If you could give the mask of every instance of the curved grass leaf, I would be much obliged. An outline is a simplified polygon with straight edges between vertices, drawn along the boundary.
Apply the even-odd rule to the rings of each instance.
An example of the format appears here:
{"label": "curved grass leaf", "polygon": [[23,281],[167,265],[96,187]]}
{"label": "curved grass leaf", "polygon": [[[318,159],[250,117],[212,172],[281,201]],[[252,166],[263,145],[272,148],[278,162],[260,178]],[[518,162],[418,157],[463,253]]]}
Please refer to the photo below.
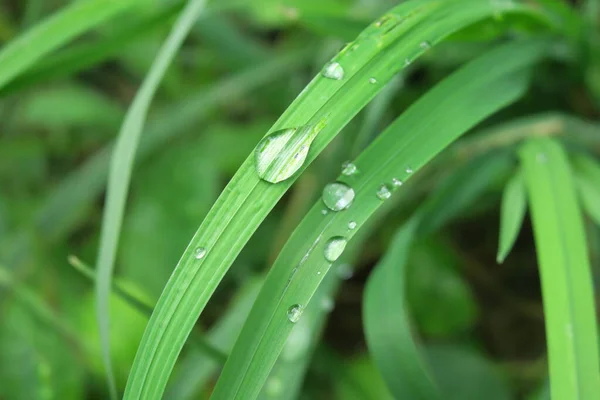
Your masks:
{"label": "curved grass leaf", "polygon": [[170,64],[194,23],[204,9],[205,0],[190,0],[181,13],[168,37],[163,45],[141,87],[136,95],[121,127],[111,160],[108,184],[97,261],[97,272],[96,289],[97,305],[96,309],[99,328],[103,360],[107,374],[109,388],[112,398],[116,398],[116,386],[112,370],[110,354],[109,305],[109,298],[111,290],[111,280],[125,206],[130,178],[139,141],[149,107],[156,91]]}
{"label": "curved grass leaf", "polygon": [[519,170],[506,185],[502,198],[499,243],[497,258],[497,263],[502,263],[510,252],[517,238],[522,225],[527,207],[526,202],[527,202],[524,182]]}
{"label": "curved grass leaf", "polygon": [[589,216],[596,224],[600,225],[600,164],[594,159],[588,156],[578,155],[573,161],[573,166],[575,171],[579,197],[583,208]]}
{"label": "curved grass leaf", "polygon": [[314,206],[283,249],[273,267],[218,382],[213,395],[214,399],[255,398],[293,326],[287,318],[288,310],[294,303],[305,307],[331,265],[323,255],[330,239],[342,237],[349,241],[359,229],[348,229],[348,223],[355,222],[360,228],[383,203],[376,195],[382,184],[392,185],[392,179],[407,180],[412,170],[416,171],[452,141],[487,116],[520,96],[527,85],[527,74],[524,68],[540,56],[541,49],[538,42],[527,42],[500,48],[473,62],[438,85],[399,117],[355,162],[360,174],[338,178],[352,187],[357,196],[349,209],[323,216],[320,202]]}
{"label": "curved grass leaf", "polygon": [[[275,185],[261,181],[256,172],[253,156],[245,161],[214,206],[181,258],[160,299],[142,340],[127,386],[125,398],[141,398],[159,398],[176,359],[195,321],[236,256],[263,219],[294,181],[294,177]],[[325,125],[314,140],[306,162],[299,173],[314,159],[342,128],[392,77],[407,60],[413,60],[447,35],[467,25],[499,12],[496,4],[471,0],[453,0],[449,1],[413,1],[401,4],[368,28],[331,61],[341,64],[344,70],[344,79],[336,80],[322,76],[316,77],[267,133],[304,126],[313,126],[324,121]],[[536,8],[517,3],[502,3],[500,11],[525,13],[544,18]],[[522,83],[523,79],[515,79],[504,89],[498,89],[503,94],[518,92],[517,83]],[[207,249],[205,257],[196,259],[196,248]],[[232,395],[237,393],[237,385],[230,385]],[[479,99],[472,108],[479,108]]]}
{"label": "curved grass leaf", "polygon": [[77,36],[119,13],[141,2],[143,0],[122,0],[118,1],[108,0],[90,0],[76,2],[55,14],[43,22],[37,25],[9,44],[0,52],[0,89],[14,78],[29,68],[37,61],[49,53]]}
{"label": "curved grass leaf", "polygon": [[552,399],[594,399],[600,392],[600,369],[597,326],[591,274],[584,229],[572,175],[565,152],[558,143],[550,139],[533,139],[521,146],[520,155],[529,201],[542,284]]}

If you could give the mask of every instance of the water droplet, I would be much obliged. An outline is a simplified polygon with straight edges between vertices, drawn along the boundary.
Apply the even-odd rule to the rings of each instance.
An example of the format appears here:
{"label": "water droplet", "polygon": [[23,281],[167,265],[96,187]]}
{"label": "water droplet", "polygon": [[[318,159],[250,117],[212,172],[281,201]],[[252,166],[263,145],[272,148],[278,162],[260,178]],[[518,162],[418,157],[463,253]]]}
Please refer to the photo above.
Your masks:
{"label": "water droplet", "polygon": [[391,193],[387,185],[382,185],[378,190],[376,194],[377,197],[381,200],[386,200],[390,198],[391,197]]}
{"label": "water droplet", "polygon": [[298,304],[293,304],[295,305],[290,306],[287,312],[287,317],[290,322],[295,323],[299,320],[303,311],[303,306]]}
{"label": "water droplet", "polygon": [[196,259],[200,259],[204,258],[207,252],[206,248],[202,247],[199,247],[195,249],[195,257]]}
{"label": "water droplet", "polygon": [[348,224],[348,229],[353,230],[357,227],[357,223],[354,221],[350,221]]}
{"label": "water droplet", "polygon": [[356,165],[349,161],[347,161],[342,164],[342,169],[341,173],[344,175],[349,176],[353,175],[358,171]]}
{"label": "water droplet", "polygon": [[324,254],[326,260],[330,262],[335,262],[341,255],[346,247],[347,241],[346,239],[340,236],[336,236],[331,238],[325,245]]}
{"label": "water droplet", "polygon": [[339,266],[336,271],[337,276],[342,279],[346,280],[350,279],[353,275],[354,274],[352,266],[349,264],[345,263],[340,265]]}
{"label": "water droplet", "polygon": [[404,66],[406,67],[410,65],[411,64],[411,60],[407,58],[406,58],[404,62]]}
{"label": "water droplet", "polygon": [[428,41],[423,41],[420,43],[420,47],[425,50],[427,50],[431,48],[431,43]]}
{"label": "water droplet", "polygon": [[260,141],[255,150],[256,169],[260,178],[268,182],[275,183],[280,182],[287,179],[300,169],[306,159],[311,144],[319,132],[324,127],[324,123],[321,123],[316,126],[307,126],[278,130],[267,136]]}
{"label": "water droplet", "polygon": [[322,215],[326,215],[328,214],[328,210],[326,209],[322,209],[321,212]]}
{"label": "water droplet", "polygon": [[371,84],[375,84],[377,83],[377,79],[372,77],[373,78],[369,78],[369,83]]}
{"label": "water droplet", "polygon": [[392,181],[393,186],[395,187],[399,187],[403,185],[403,182],[400,180],[396,178],[393,178]]}
{"label": "water droplet", "polygon": [[322,198],[325,205],[331,210],[336,211],[340,211],[348,208],[352,203],[355,197],[355,193],[353,189],[347,185],[343,183],[336,182],[326,185],[323,191]]}
{"label": "water droplet", "polygon": [[334,302],[332,298],[327,296],[322,298],[320,304],[322,309],[327,312],[331,312],[333,310],[334,306]]}
{"label": "water droplet", "polygon": [[337,62],[331,62],[327,64],[326,64],[322,70],[322,74],[324,77],[336,80],[342,80],[344,77],[344,71],[342,66]]}
{"label": "water droplet", "polygon": [[405,171],[408,174],[412,174],[414,172],[412,168],[410,166],[406,168]]}

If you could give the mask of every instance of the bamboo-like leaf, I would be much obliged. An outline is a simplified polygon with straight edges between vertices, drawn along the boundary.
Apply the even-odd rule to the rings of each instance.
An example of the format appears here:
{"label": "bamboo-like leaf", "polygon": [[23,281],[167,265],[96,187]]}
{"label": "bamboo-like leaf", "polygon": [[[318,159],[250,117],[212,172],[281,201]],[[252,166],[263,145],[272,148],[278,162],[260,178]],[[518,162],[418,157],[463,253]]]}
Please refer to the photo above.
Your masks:
{"label": "bamboo-like leaf", "polygon": [[205,0],[190,0],[182,11],[171,32],[159,52],[151,68],[135,98],[126,116],[120,131],[111,160],[109,178],[97,261],[96,300],[97,304],[96,309],[99,328],[103,362],[106,370],[111,397],[116,398],[117,392],[111,364],[110,350],[109,309],[109,300],[111,289],[111,280],[121,228],[131,173],[139,141],[150,105],[164,75],[191,28],[200,14],[204,10]]}
{"label": "bamboo-like leaf", "polygon": [[331,245],[350,240],[381,205],[385,197],[378,194],[384,184],[390,194],[399,188],[393,182],[404,181],[452,141],[485,117],[514,100],[523,92],[527,84],[525,67],[540,56],[542,49],[538,43],[527,42],[499,48],[471,63],[441,83],[411,107],[390,126],[379,137],[355,162],[360,174],[339,177],[341,181],[351,186],[355,193],[354,203],[348,210],[323,215],[321,202],[314,206],[296,230],[280,254],[271,271],[240,336],[227,362],[213,394],[215,399],[254,398],[259,390],[293,326],[287,318],[290,307],[305,307],[332,264],[326,258]]}
{"label": "bamboo-like leaf", "polygon": [[[254,156],[246,160],[216,203],[187,248],[161,296],[141,343],[126,389],[125,398],[159,398],[178,355],[195,321],[236,256],[263,219],[294,181],[296,174],[287,180],[274,185],[261,180],[256,172]],[[331,74],[327,73],[314,79],[271,129],[268,134],[281,130],[325,123],[313,142],[305,164],[300,168],[299,173],[315,158],[340,130],[392,77],[406,62],[413,60],[447,35],[471,23],[481,20],[498,12],[519,12],[545,18],[538,8],[518,3],[491,3],[472,0],[432,1],[417,0],[403,3],[366,29],[359,37],[331,61],[343,67],[343,79],[331,79]],[[518,72],[495,99],[504,104],[521,91],[525,77]],[[250,396],[261,388],[253,385],[252,392],[238,391],[238,383],[228,382],[217,387],[216,396],[227,395],[222,391],[226,385],[228,394]],[[414,154],[414,168],[418,168],[424,160]],[[470,107],[477,110],[484,103],[478,98]],[[420,111],[420,118],[428,119],[428,112]],[[460,84],[478,81],[471,77]],[[468,127],[472,117],[463,121]],[[246,374],[238,374],[239,380],[243,380]],[[269,371],[260,367],[261,374]],[[525,54],[524,61],[532,60]],[[514,63],[522,67],[521,60]],[[499,106],[494,101],[489,106]],[[391,144],[390,151],[397,146]]]}
{"label": "bamboo-like leaf", "polygon": [[28,69],[37,61],[49,53],[82,33],[107,20],[119,13],[141,2],[143,0],[87,0],[73,3],[36,26],[6,46],[0,53],[0,89],[18,75]]}
{"label": "bamboo-like leaf", "polygon": [[558,143],[550,139],[534,139],[524,144],[520,150],[520,155],[529,201],[542,284],[552,399],[594,399],[600,392],[600,370],[597,326],[591,274],[584,228],[575,189],[575,185],[565,152]]}
{"label": "bamboo-like leaf", "polygon": [[497,258],[497,262],[502,263],[511,250],[517,238],[522,225],[527,207],[527,202],[524,182],[519,170],[506,185],[502,197],[499,242]]}

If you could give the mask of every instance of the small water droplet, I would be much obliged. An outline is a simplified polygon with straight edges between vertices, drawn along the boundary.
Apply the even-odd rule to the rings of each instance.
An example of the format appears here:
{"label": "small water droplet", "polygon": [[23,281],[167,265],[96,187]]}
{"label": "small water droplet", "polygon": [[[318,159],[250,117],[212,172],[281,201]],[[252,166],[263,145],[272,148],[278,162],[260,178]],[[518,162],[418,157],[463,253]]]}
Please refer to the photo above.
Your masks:
{"label": "small water droplet", "polygon": [[315,126],[304,126],[297,128],[289,128],[276,131],[265,137],[260,141],[255,150],[255,159],[257,172],[260,178],[271,183],[277,183],[287,179],[300,169],[306,159],[310,146],[314,139],[325,124],[320,123]]}
{"label": "small water droplet", "polygon": [[334,302],[332,298],[328,296],[326,296],[322,298],[320,304],[322,309],[327,312],[331,312],[333,310],[334,306]]}
{"label": "small water droplet", "polygon": [[431,43],[428,41],[423,41],[420,43],[420,47],[425,50],[427,50],[431,48]]}
{"label": "small water droplet", "polygon": [[204,258],[207,252],[206,248],[202,247],[199,247],[195,249],[195,257],[196,259],[200,259]]}
{"label": "small water droplet", "polygon": [[336,271],[337,276],[342,279],[346,280],[350,279],[353,275],[354,273],[352,265],[346,263],[339,265],[339,266]]}
{"label": "small water droplet", "polygon": [[352,203],[355,197],[355,193],[353,189],[347,185],[343,183],[336,182],[326,185],[322,194],[322,198],[325,205],[331,210],[336,211],[340,211],[348,208]]}
{"label": "small water droplet", "polygon": [[411,60],[407,58],[406,58],[404,62],[404,66],[406,67],[410,65],[411,64]]}
{"label": "small water droplet", "polygon": [[328,210],[326,209],[322,209],[321,212],[322,215],[326,215],[328,214]]}
{"label": "small water droplet", "polygon": [[410,166],[406,168],[405,171],[408,174],[412,174],[414,172],[412,168]]}
{"label": "small water droplet", "polygon": [[342,66],[337,62],[331,62],[327,64],[326,64],[323,69],[322,71],[322,75],[327,78],[337,80],[342,80],[344,77],[344,70]]}
{"label": "small water droplet", "polygon": [[330,262],[335,262],[341,255],[346,247],[347,241],[346,239],[340,236],[336,236],[331,238],[325,245],[324,254],[326,260]]}
{"label": "small water droplet", "polygon": [[348,224],[348,229],[353,230],[357,227],[357,223],[354,221],[350,221]]}
{"label": "small water droplet", "polygon": [[318,270],[317,275],[321,275],[321,271],[319,271]]}
{"label": "small water droplet", "polygon": [[381,200],[386,200],[390,198],[391,197],[391,193],[387,185],[382,185],[378,190],[376,193],[376,196]]}
{"label": "small water droplet", "polygon": [[392,181],[393,186],[395,187],[399,187],[403,185],[403,182],[400,180],[396,178],[393,178]]}
{"label": "small water droplet", "polygon": [[294,304],[288,308],[287,315],[288,320],[293,323],[297,323],[300,318],[303,311],[303,306],[298,304]]}
{"label": "small water droplet", "polygon": [[347,161],[342,164],[342,169],[341,173],[344,175],[349,176],[353,175],[358,171],[356,165],[349,161]]}
{"label": "small water droplet", "polygon": [[372,77],[373,78],[369,78],[369,83],[371,84],[375,84],[377,83],[377,79]]}

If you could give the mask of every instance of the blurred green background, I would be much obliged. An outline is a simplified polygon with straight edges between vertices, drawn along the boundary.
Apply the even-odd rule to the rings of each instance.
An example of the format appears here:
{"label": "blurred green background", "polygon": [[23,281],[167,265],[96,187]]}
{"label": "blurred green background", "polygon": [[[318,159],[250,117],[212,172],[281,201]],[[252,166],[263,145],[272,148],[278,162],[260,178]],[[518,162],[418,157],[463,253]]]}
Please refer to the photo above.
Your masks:
{"label": "blurred green background", "polygon": [[[99,350],[92,281],[71,265],[95,263],[110,149],[128,107],[184,1],[150,0],[105,24],[44,59],[0,91],[0,399],[94,399],[107,397]],[[271,125],[331,56],[369,23],[398,2],[385,0],[262,0],[249,3],[243,10],[208,14],[196,24],[168,72],[153,103],[143,136],[130,192],[116,266],[117,283],[147,304],[154,304],[188,242],[224,186]],[[504,264],[496,264],[500,196],[511,169],[499,169],[483,177],[484,187],[451,222],[415,246],[409,258],[408,300],[416,331],[429,350],[435,375],[447,388],[465,380],[471,384],[451,390],[453,398],[536,398],[546,379],[545,333],[538,272],[530,224],[526,222],[514,249]],[[366,120],[367,110],[358,115],[281,201],[239,256],[198,323],[203,330],[219,326],[235,302],[268,267],[309,206],[317,199],[323,183],[336,178],[341,162],[356,155],[357,141],[368,142],[397,115],[450,72],[511,34],[511,21],[488,21],[465,30],[430,51],[383,91],[385,108]],[[447,173],[433,167],[411,180],[410,193],[391,209],[383,222],[373,229],[340,288],[302,389],[305,398],[387,398],[387,391],[366,351],[361,318],[362,291],[370,270],[383,254],[395,230]],[[486,125],[535,112],[558,110],[596,121],[600,118],[593,91],[593,75],[572,67],[573,50],[558,41],[550,58],[537,69],[530,91],[520,102],[487,121]],[[119,387],[123,388],[148,317],[115,294],[111,304],[112,353]],[[66,0],[0,0],[0,44],[6,43],[65,5]],[[213,368],[195,386],[185,387],[175,398],[205,398],[219,372]],[[598,227],[588,224],[593,263],[596,273],[600,248]],[[242,309],[223,330],[233,339],[245,315]],[[479,166],[467,156],[455,159],[455,165],[474,172]],[[183,386],[189,372],[182,361],[172,379]],[[190,351],[185,349],[181,360],[189,360]]]}

